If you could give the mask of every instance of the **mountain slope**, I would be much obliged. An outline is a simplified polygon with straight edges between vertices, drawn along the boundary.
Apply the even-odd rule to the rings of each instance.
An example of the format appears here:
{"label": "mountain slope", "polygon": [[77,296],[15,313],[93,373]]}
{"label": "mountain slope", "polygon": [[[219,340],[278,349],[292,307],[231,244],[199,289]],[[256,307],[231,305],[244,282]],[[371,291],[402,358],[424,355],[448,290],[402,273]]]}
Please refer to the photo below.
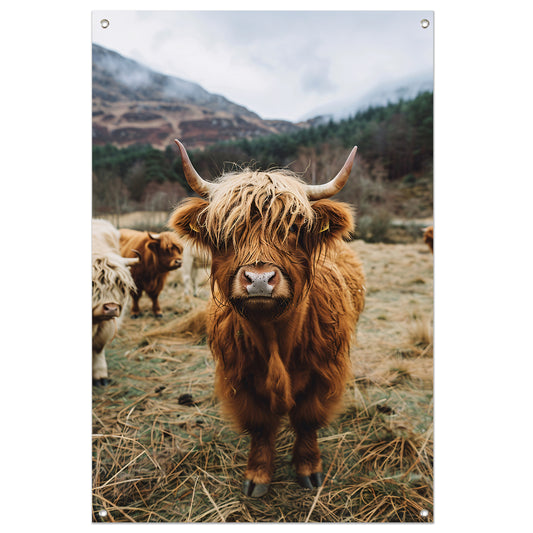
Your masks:
{"label": "mountain slope", "polygon": [[433,92],[433,72],[425,72],[417,75],[402,78],[378,85],[373,89],[362,96],[354,99],[341,101],[331,102],[313,110],[305,115],[301,120],[307,120],[313,117],[321,116],[324,119],[332,119],[336,121],[353,116],[359,111],[363,111],[371,107],[377,107],[386,106],[390,103],[393,104],[403,100],[405,101],[414,99],[420,94],[426,92]]}
{"label": "mountain slope", "polygon": [[197,84],[175,77],[163,75],[119,54],[93,43],[92,47],[93,59],[92,71],[93,81],[93,144],[98,145],[111,144],[122,147],[138,143],[146,143],[161,149],[167,148],[175,137],[179,137],[190,147],[202,147],[217,141],[299,130],[299,126],[289,122],[263,120],[257,114],[218,95],[210,93]]}

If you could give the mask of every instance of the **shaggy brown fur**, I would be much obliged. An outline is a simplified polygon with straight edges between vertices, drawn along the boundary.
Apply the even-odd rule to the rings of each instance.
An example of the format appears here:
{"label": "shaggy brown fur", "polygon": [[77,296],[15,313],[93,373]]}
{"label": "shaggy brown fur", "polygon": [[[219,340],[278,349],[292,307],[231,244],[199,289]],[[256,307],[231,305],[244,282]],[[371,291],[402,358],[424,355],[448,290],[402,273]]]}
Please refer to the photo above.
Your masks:
{"label": "shaggy brown fur", "polygon": [[145,290],[152,302],[152,311],[157,318],[162,316],[158,299],[170,271],[179,268],[182,260],[183,246],[174,232],[165,232],[159,233],[141,232],[129,229],[120,229],[120,246],[121,254],[125,257],[140,257],[140,262],[132,267],[132,275],[137,288],[132,292],[133,303],[132,310],[132,318],[140,316],[139,300]]}
{"label": "shaggy brown fur", "polygon": [[183,315],[164,324],[163,326],[149,330],[144,333],[146,337],[181,337],[186,336],[199,342],[207,336],[207,311],[205,305],[199,308],[194,309]]}
{"label": "shaggy brown fur", "polygon": [[110,223],[103,220],[92,220],[92,227],[92,349],[93,383],[98,384],[105,384],[108,377],[107,366],[105,356],[105,347],[112,339],[116,333],[123,315],[122,312],[128,304],[130,291],[135,290],[135,285],[128,266],[138,261],[138,259],[127,260],[120,256],[119,243],[119,231]]}
{"label": "shaggy brown fur", "polygon": [[[364,307],[364,275],[360,262],[343,240],[353,229],[353,215],[348,205],[328,200],[308,201],[300,180],[287,172],[245,172],[219,178],[217,189],[208,200],[191,198],[178,206],[168,222],[180,235],[209,250],[212,255],[211,277],[212,295],[208,310],[208,337],[216,365],[215,390],[225,410],[240,428],[251,435],[251,447],[245,477],[244,493],[254,496],[265,494],[273,474],[276,433],[282,416],[288,415],[296,434],[292,460],[303,486],[320,485],[321,461],[316,431],[330,421],[338,406],[350,371],[349,349],[358,317]],[[269,298],[247,297],[247,279],[267,272],[273,296]]]}
{"label": "shaggy brown fur", "polygon": [[428,226],[424,231],[424,241],[430,249],[433,254],[434,229],[433,226]]}

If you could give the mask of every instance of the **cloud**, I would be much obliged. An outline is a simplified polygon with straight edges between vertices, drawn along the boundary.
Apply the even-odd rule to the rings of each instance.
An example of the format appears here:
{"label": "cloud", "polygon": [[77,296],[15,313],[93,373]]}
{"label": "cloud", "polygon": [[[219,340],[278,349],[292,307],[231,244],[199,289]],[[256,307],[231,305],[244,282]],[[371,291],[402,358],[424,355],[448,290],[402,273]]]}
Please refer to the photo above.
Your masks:
{"label": "cloud", "polygon": [[[265,118],[283,118],[294,120],[311,109],[332,101],[364,94],[375,85],[433,68],[433,23],[426,31],[419,26],[422,18],[433,20],[431,12],[283,11],[216,11],[132,12],[117,11],[105,14],[112,24],[106,32],[93,26],[94,41],[145,64],[155,70],[197,83],[210,92],[219,94],[250,109]],[[103,18],[103,12],[95,12],[95,19]]]}
{"label": "cloud", "polygon": [[309,91],[319,94],[329,94],[334,92],[337,86],[330,78],[330,60],[323,58],[316,58],[313,62],[305,64],[303,71],[300,75],[300,81],[302,90],[306,92]]}

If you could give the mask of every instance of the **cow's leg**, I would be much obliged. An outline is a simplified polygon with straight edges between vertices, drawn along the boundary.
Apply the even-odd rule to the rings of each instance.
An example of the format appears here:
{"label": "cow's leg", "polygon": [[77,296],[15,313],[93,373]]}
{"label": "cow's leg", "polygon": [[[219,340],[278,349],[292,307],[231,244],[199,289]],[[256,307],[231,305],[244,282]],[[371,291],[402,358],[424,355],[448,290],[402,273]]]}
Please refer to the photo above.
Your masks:
{"label": "cow's leg", "polygon": [[184,271],[182,273],[182,278],[184,286],[184,296],[188,297],[191,295],[192,291],[191,287],[192,283],[190,275]]}
{"label": "cow's leg", "polygon": [[158,300],[159,293],[149,293],[149,296],[152,302],[152,310],[155,317],[160,318],[163,316],[161,310]]}
{"label": "cow's leg", "polygon": [[254,394],[240,391],[230,402],[228,406],[242,429],[250,435],[251,439],[245,478],[242,488],[244,495],[258,497],[265,495],[268,491],[274,470],[275,442],[280,419],[279,415],[272,413],[268,407],[263,404],[259,404]]}
{"label": "cow's leg", "polygon": [[139,301],[141,297],[142,293],[142,291],[137,291],[132,293],[132,302],[131,318],[137,318],[140,316],[140,312]]}
{"label": "cow's leg", "polygon": [[197,286],[198,288],[198,273],[199,269],[193,266],[193,269],[192,267],[190,278],[191,276],[191,281],[193,289],[193,294],[196,298],[197,297],[198,293]]}
{"label": "cow's leg", "polygon": [[245,473],[245,480],[243,484],[243,493],[249,496],[258,497],[265,495],[268,491],[274,470],[275,445],[278,423],[277,419],[271,427],[264,427],[251,432],[251,442],[247,466]]}
{"label": "cow's leg", "polygon": [[318,487],[322,485],[323,479],[321,458],[317,440],[317,430],[326,424],[333,407],[337,402],[334,400],[325,404],[321,402],[315,391],[311,391],[306,394],[299,395],[295,400],[295,405],[290,413],[290,420],[296,434],[292,460],[300,485],[306,488]]}
{"label": "cow's leg", "polygon": [[297,475],[298,481],[302,487],[311,489],[322,485],[323,480],[322,467],[322,463],[318,446],[316,429],[300,428],[296,432],[296,437],[293,452],[293,462]]}
{"label": "cow's leg", "polygon": [[94,385],[107,385],[109,381],[108,376],[107,365],[105,355],[105,350],[103,349],[99,352],[93,351],[92,360],[92,380]]}

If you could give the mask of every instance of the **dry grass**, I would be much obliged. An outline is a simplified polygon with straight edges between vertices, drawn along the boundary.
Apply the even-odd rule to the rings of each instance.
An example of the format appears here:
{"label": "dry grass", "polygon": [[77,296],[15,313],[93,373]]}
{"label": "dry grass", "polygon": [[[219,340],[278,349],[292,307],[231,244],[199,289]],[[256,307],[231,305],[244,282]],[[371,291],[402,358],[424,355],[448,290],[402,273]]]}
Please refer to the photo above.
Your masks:
{"label": "dry grass", "polygon": [[[358,327],[358,344],[353,348],[354,378],[346,391],[344,408],[332,425],[318,432],[327,482],[317,491],[303,491],[298,486],[289,460],[294,436],[289,426],[283,425],[277,441],[277,469],[270,491],[263,499],[246,498],[239,492],[248,451],[248,436],[239,434],[222,418],[213,391],[214,366],[198,321],[209,292],[208,284],[201,287],[199,297],[185,302],[179,272],[174,273],[161,297],[164,319],[154,319],[148,312],[148,301],[140,301],[146,313],[136,321],[128,318],[108,351],[111,383],[107,388],[93,388],[93,521],[124,522],[432,522],[433,402],[432,326],[433,308],[433,258],[424,244],[398,245],[368,244],[358,240],[354,244],[365,264],[368,294],[366,307]],[[429,517],[420,516],[423,509],[429,511]]]}
{"label": "dry grass", "polygon": [[153,231],[160,231],[165,228],[165,226],[168,220],[168,211],[134,211],[136,212],[126,213],[120,215],[114,214],[106,214],[98,215],[98,218],[102,218],[107,220],[114,224],[118,228],[129,228],[141,230],[150,229]]}

